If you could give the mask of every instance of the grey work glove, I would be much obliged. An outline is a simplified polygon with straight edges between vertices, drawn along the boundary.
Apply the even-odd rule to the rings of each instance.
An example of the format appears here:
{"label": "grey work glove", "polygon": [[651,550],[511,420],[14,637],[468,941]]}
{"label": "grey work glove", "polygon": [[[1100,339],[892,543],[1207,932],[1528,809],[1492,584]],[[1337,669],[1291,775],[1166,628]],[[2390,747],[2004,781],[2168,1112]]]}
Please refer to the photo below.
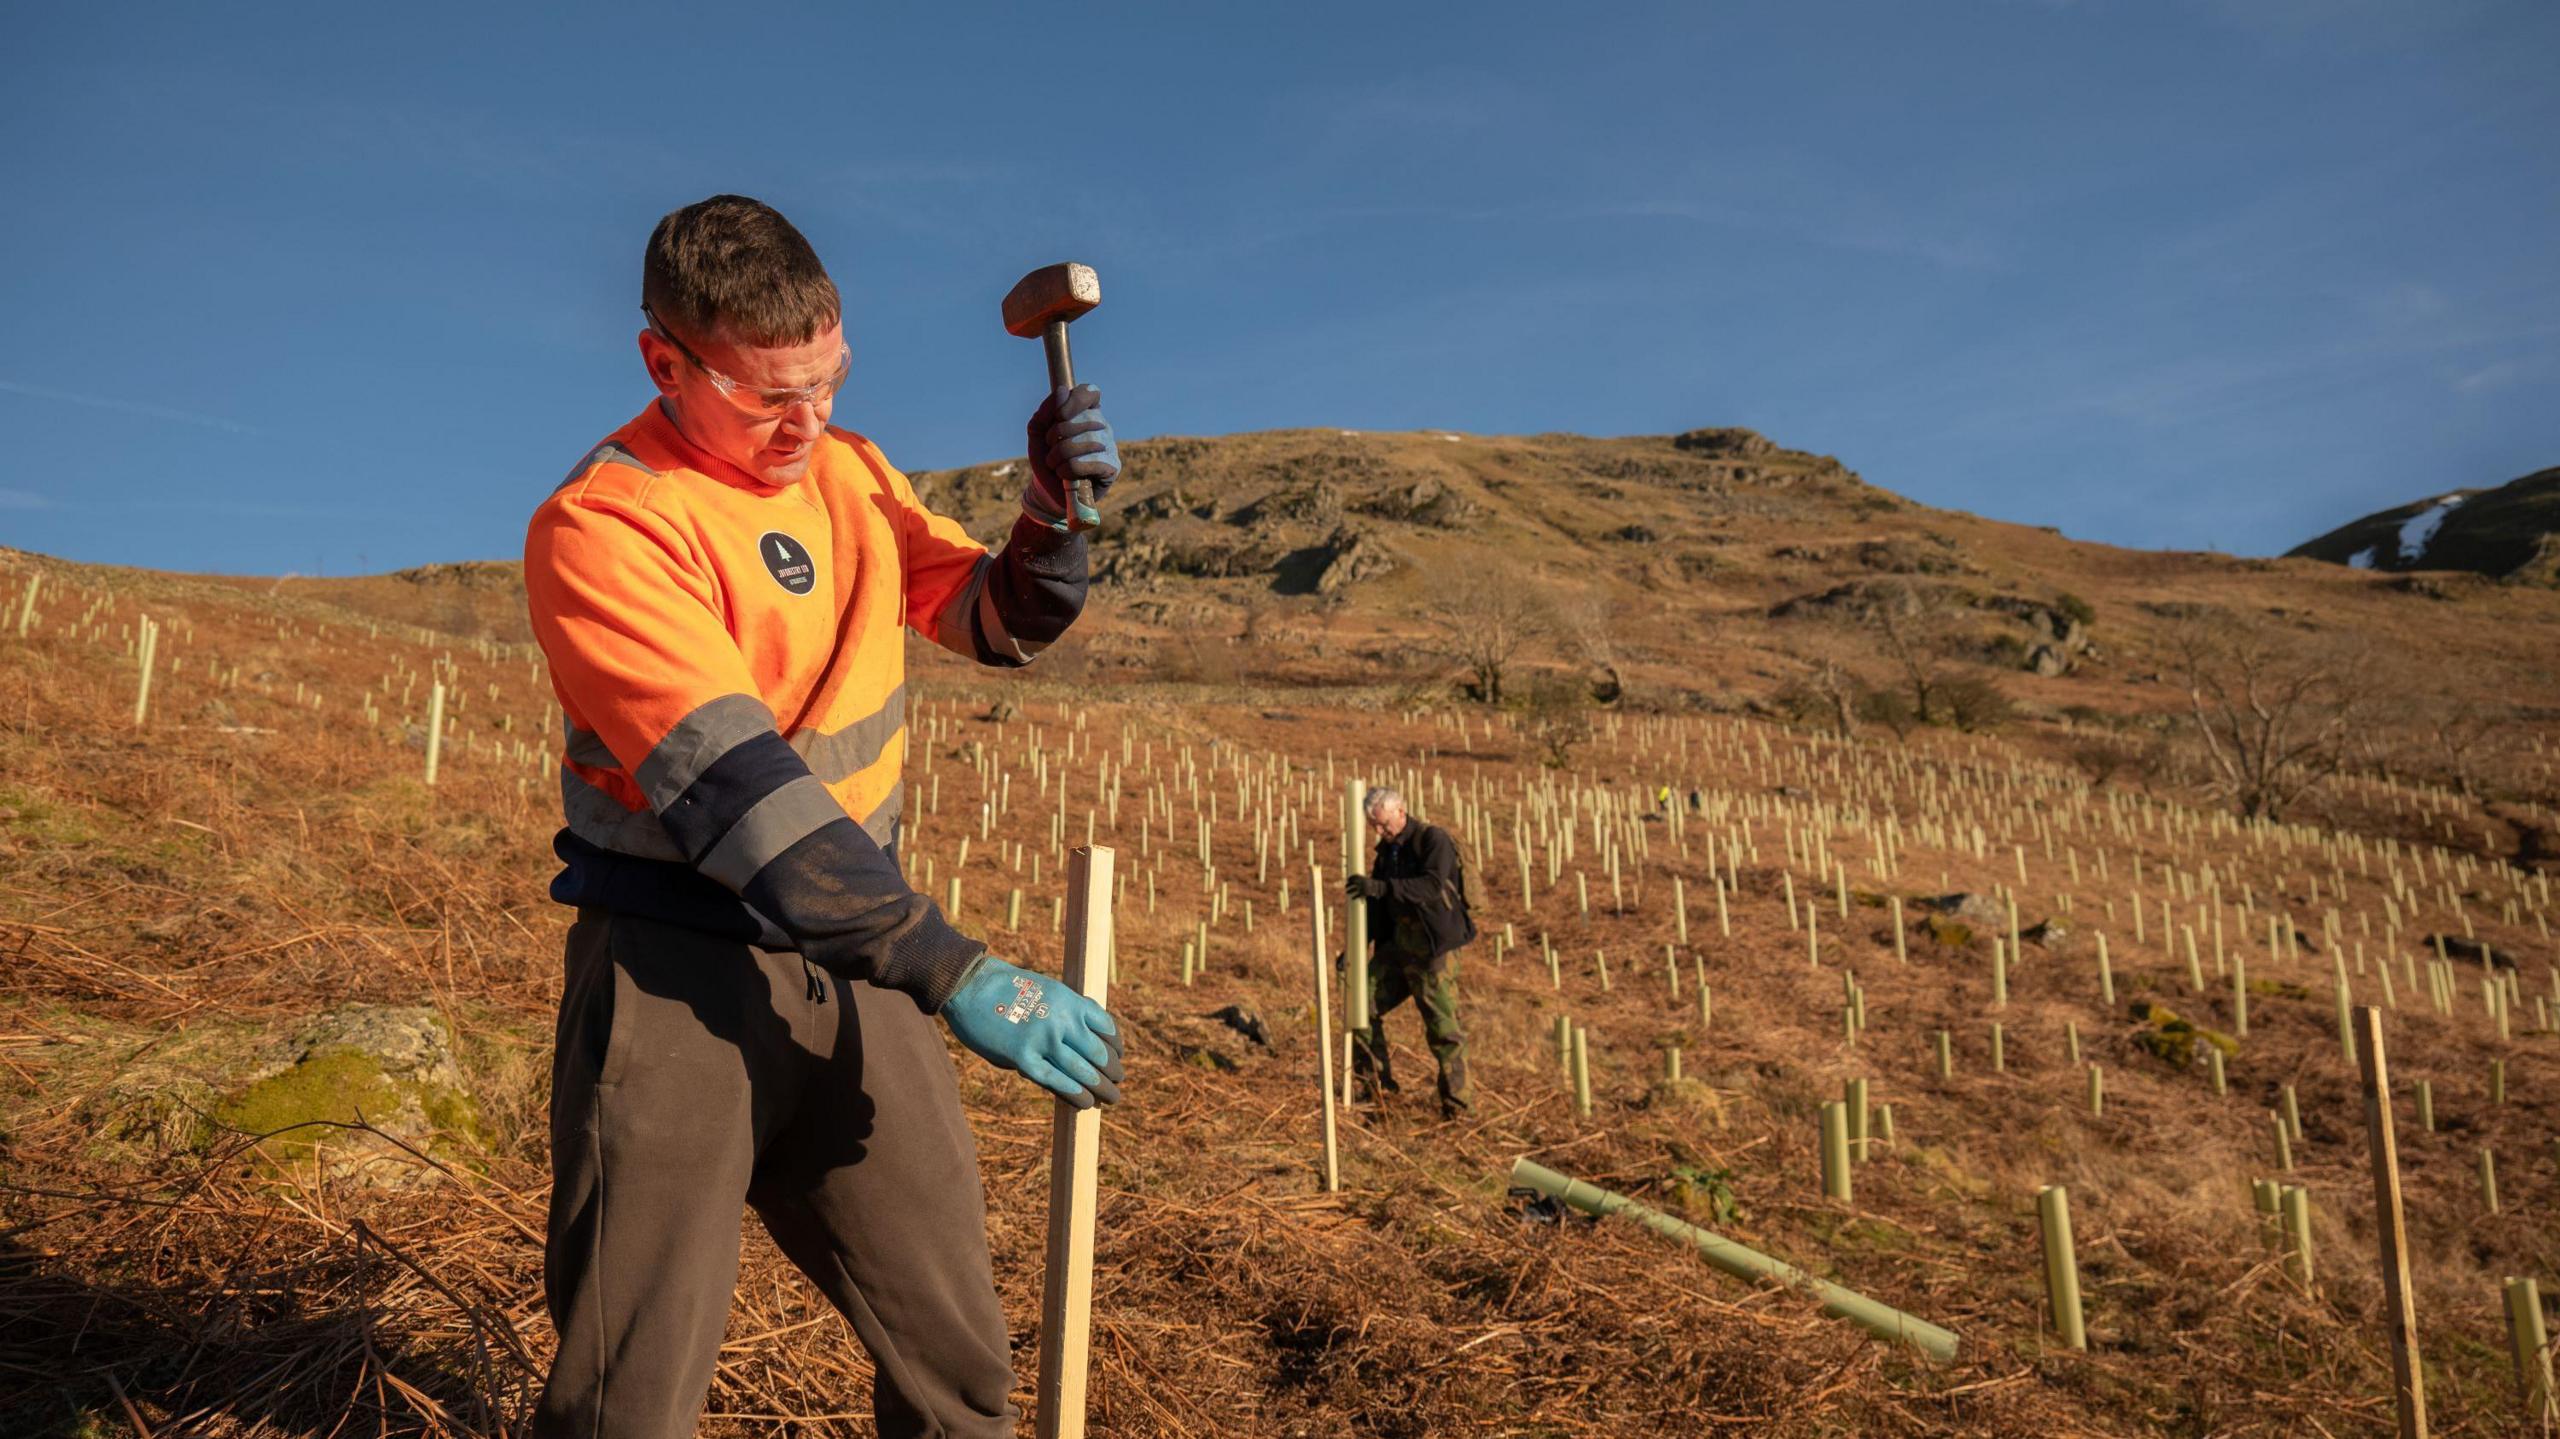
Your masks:
{"label": "grey work glove", "polygon": [[[1099,522],[1098,506],[1120,474],[1121,464],[1113,431],[1100,412],[1098,389],[1090,384],[1054,390],[1032,415],[1027,427],[1028,456],[1031,472],[1022,497],[1023,512],[1054,530],[1089,529]],[[1094,505],[1076,503],[1073,484],[1080,479],[1090,483]]]}

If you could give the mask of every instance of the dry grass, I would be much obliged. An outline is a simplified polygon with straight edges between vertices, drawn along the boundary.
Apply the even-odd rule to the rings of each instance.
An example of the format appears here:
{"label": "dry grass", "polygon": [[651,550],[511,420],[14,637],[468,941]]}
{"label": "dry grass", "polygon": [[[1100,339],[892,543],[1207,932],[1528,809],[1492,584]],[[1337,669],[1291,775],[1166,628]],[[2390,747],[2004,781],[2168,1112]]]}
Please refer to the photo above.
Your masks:
{"label": "dry grass", "polygon": [[[2373,1434],[2389,1419],[2358,1105],[2335,1043],[2324,954],[2261,975],[2309,991],[2258,995],[2228,1100],[2136,1050],[2129,1018],[2100,1009],[2087,959],[2029,953],[1996,1017],[1980,950],[1895,960],[1881,910],[1838,911],[1801,864],[1794,883],[1826,904],[1820,969],[1780,908],[1784,816],[1839,807],[1832,847],[1871,890],[1863,814],[1901,815],[1903,895],[2013,881],[2009,843],[2030,846],[2029,925],[2068,877],[1979,798],[2010,784],[2052,822],[2121,813],[2114,862],[2223,862],[2308,920],[2310,853],[2143,828],[2180,810],[1985,739],[1840,746],[1745,721],[1688,720],[1689,762],[1660,723],[1628,719],[1584,753],[1577,778],[1622,793],[1667,779],[1761,811],[1727,940],[1715,937],[1700,827],[1683,859],[1657,820],[1630,914],[1610,915],[1587,829],[1563,885],[1517,915],[1508,795],[1543,775],[1504,725],[1459,739],[1435,718],[1274,695],[1259,703],[1114,691],[1081,696],[1093,756],[1152,744],[1156,773],[1131,764],[1116,842],[1130,876],[1116,1004],[1133,1028],[1131,1099],[1106,1122],[1093,1407],[1099,1433],[1138,1434]],[[355,715],[355,691],[444,651],[223,587],[54,567],[33,642],[0,636],[0,981],[0,1432],[176,1435],[497,1434],[520,1428],[551,1341],[539,1298],[547,1059],[563,913],[548,902],[549,772],[497,751],[539,726],[543,701],[523,658],[451,646],[474,745],[426,792],[395,701],[379,726]],[[1525,949],[1464,960],[1480,1110],[1462,1125],[1427,1119],[1429,1060],[1409,1012],[1391,1019],[1405,1102],[1348,1124],[1343,1193],[1318,1192],[1302,867],[1282,919],[1234,814],[1235,770],[1278,756],[1315,797],[1304,832],[1331,861],[1339,777],[1402,766],[1506,789],[1489,881]],[[82,1100],[174,1036],[208,1024],[284,1020],[347,1000],[433,1004],[455,1018],[484,1133],[433,1185],[390,1192],[262,1156],[250,1137],[149,1154],[98,1142]],[[2554,1274],[2560,1057],[2526,1015],[2499,1045],[2468,973],[2451,1018],[2402,1007],[2390,1021],[2400,1082],[2433,1081],[2440,1133],[2401,1115],[2422,1320],[2439,1433],[2527,1433],[2509,1382],[2494,1283],[2504,1273]],[[1822,1318],[1794,1296],[1748,1290],[1630,1225],[1540,1221],[1501,1182],[1518,1154],[1703,1220],[1674,1171],[1724,1172],[1738,1238],[1957,1331],[1963,1356],[1940,1369]],[[868,1366],[848,1333],[747,1221],[747,1259],[704,1433],[867,1433]],[[1047,1108],[1025,1085],[963,1059],[1001,1289],[1028,1382],[1040,1276]],[[984,720],[973,677],[925,663],[942,812],[922,817],[914,851],[946,867],[976,795],[966,744],[1000,746],[1017,778],[1002,838],[1038,847],[1046,819],[1020,754],[1033,729],[1053,747],[1071,721],[1053,689],[1004,726]],[[1219,928],[1207,974],[1186,991],[1173,955],[1201,907],[1187,842],[1137,856],[1141,787],[1164,782],[1187,840],[1193,801],[1169,776],[1185,744],[1219,802],[1218,865],[1260,922]],[[2244,1180],[2271,1171],[2263,1114],[2288,1082],[2300,1095],[2322,1273],[2316,1294],[2297,1293],[2257,1242]],[[1854,1206],[1819,1197],[1813,1109],[1858,1074],[1896,1111],[1900,1144],[1858,1171]],[[2072,1186],[2093,1352],[2056,1353],[2045,1330],[2032,1196],[2046,1182]],[[1671,874],[1681,874],[1717,1005],[1711,1032],[1661,979]],[[2223,1020],[2220,993],[2190,999],[2182,965],[2115,924],[2118,991]],[[154,719],[137,735],[116,629],[142,610],[171,622]],[[2553,948],[2484,906],[2507,882],[2481,868],[2468,911],[2540,991]],[[1578,1120],[1552,1058],[1557,1012],[1593,1030],[1598,1112]],[[1913,825],[1964,805],[1992,831],[1988,858],[1922,844]],[[1021,879],[982,842],[968,861],[973,926]],[[2106,1115],[2092,1119],[2061,1046],[2067,1021],[2108,1075]],[[1054,968],[1045,879],[1003,950]],[[1842,965],[1866,987],[1870,1029],[1849,1049],[1837,1028]],[[1227,1002],[1254,1007],[1272,1027],[1267,1051],[1204,1018]],[[2504,1214],[2481,1213],[2471,1167],[2479,1144],[2497,1148]],[[1658,1082],[1659,1047],[1683,1044],[1689,1083]],[[2009,1072],[1988,1073],[1987,1022],[2008,1029]],[[1958,1074],[1936,1078],[1932,1034],[1957,1035]],[[1564,956],[1561,992],[1535,958],[1540,927]],[[1594,915],[1572,915],[1572,869],[1593,875]],[[2508,1104],[2486,1102],[2491,1055],[2507,1058]],[[103,644],[62,633],[95,600]],[[2106,894],[2090,876],[2075,911],[2092,923]],[[2480,818],[2450,796],[2424,795],[2430,813]],[[2347,868],[2356,911],[2382,892]],[[2420,799],[2374,789],[2362,813]]]}

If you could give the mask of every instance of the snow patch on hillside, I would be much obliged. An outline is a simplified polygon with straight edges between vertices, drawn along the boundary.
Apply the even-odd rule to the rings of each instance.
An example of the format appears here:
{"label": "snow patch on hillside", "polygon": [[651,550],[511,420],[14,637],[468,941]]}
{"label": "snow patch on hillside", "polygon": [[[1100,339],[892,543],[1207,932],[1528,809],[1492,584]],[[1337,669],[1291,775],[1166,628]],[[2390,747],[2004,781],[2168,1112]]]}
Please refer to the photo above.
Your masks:
{"label": "snow patch on hillside", "polygon": [[2460,495],[2448,495],[2440,499],[2431,507],[2412,517],[2402,525],[2398,537],[2399,561],[2404,564],[2414,564],[2423,558],[2425,551],[2451,511],[2463,502]]}
{"label": "snow patch on hillside", "polygon": [[2346,562],[2350,567],[2360,569],[2373,569],[2378,546],[2369,546],[2350,555]]}

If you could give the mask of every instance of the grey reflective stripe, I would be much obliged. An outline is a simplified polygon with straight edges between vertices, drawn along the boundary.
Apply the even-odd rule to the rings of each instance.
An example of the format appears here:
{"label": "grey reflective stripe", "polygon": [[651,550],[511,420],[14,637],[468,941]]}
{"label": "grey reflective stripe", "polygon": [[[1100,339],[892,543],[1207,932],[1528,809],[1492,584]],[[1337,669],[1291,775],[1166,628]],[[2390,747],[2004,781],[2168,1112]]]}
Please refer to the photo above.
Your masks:
{"label": "grey reflective stripe", "polygon": [[654,475],[659,472],[642,462],[626,448],[610,439],[595,446],[574,466],[555,489],[563,488],[579,479],[600,463],[617,464],[636,469],[645,474]]}
{"label": "grey reflective stripe", "polygon": [[572,726],[568,729],[565,751],[566,758],[579,764],[594,768],[619,770],[623,767],[596,732]]}
{"label": "grey reflective stripe", "polygon": [[901,781],[893,785],[889,793],[871,814],[860,820],[861,826],[874,842],[885,849],[895,841],[898,823],[902,812],[906,785]]}
{"label": "grey reflective stripe", "polygon": [[1011,635],[1000,614],[993,588],[980,589],[977,613],[981,634],[989,650],[1003,659],[1026,664],[1047,647],[1046,642],[1029,642],[1018,640]]}
{"label": "grey reflective stripe", "polygon": [[634,778],[653,811],[662,812],[675,803],[702,773],[735,745],[776,728],[772,711],[755,696],[733,693],[709,700],[675,724],[641,763]]}
{"label": "grey reflective stripe", "polygon": [[565,827],[581,840],[610,852],[648,859],[685,863],[685,858],[653,812],[626,810],[614,797],[562,766],[561,779]]}
{"label": "grey reflective stripe", "polygon": [[971,622],[984,595],[993,562],[993,555],[982,555],[975,563],[969,580],[955,593],[936,617],[932,634],[937,645],[974,662],[978,660],[979,648]]}
{"label": "grey reflective stripe", "polygon": [[832,733],[805,730],[789,737],[790,746],[803,757],[816,777],[829,784],[839,783],[877,762],[904,725],[906,704],[903,684],[899,685],[874,713]]}
{"label": "grey reflective stripe", "polygon": [[712,848],[698,865],[699,871],[735,892],[743,889],[764,867],[792,845],[826,823],[847,817],[845,811],[815,777],[803,776],[775,789],[747,811]]}

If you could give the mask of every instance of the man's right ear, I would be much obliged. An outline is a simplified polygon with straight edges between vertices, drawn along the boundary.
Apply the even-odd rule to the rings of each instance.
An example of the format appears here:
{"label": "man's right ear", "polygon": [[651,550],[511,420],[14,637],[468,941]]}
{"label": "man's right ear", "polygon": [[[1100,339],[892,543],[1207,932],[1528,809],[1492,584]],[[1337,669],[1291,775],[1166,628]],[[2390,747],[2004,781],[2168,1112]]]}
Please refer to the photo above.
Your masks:
{"label": "man's right ear", "polygon": [[683,359],[660,337],[646,327],[637,334],[637,342],[648,374],[658,392],[665,397],[674,398],[677,392],[677,375]]}

